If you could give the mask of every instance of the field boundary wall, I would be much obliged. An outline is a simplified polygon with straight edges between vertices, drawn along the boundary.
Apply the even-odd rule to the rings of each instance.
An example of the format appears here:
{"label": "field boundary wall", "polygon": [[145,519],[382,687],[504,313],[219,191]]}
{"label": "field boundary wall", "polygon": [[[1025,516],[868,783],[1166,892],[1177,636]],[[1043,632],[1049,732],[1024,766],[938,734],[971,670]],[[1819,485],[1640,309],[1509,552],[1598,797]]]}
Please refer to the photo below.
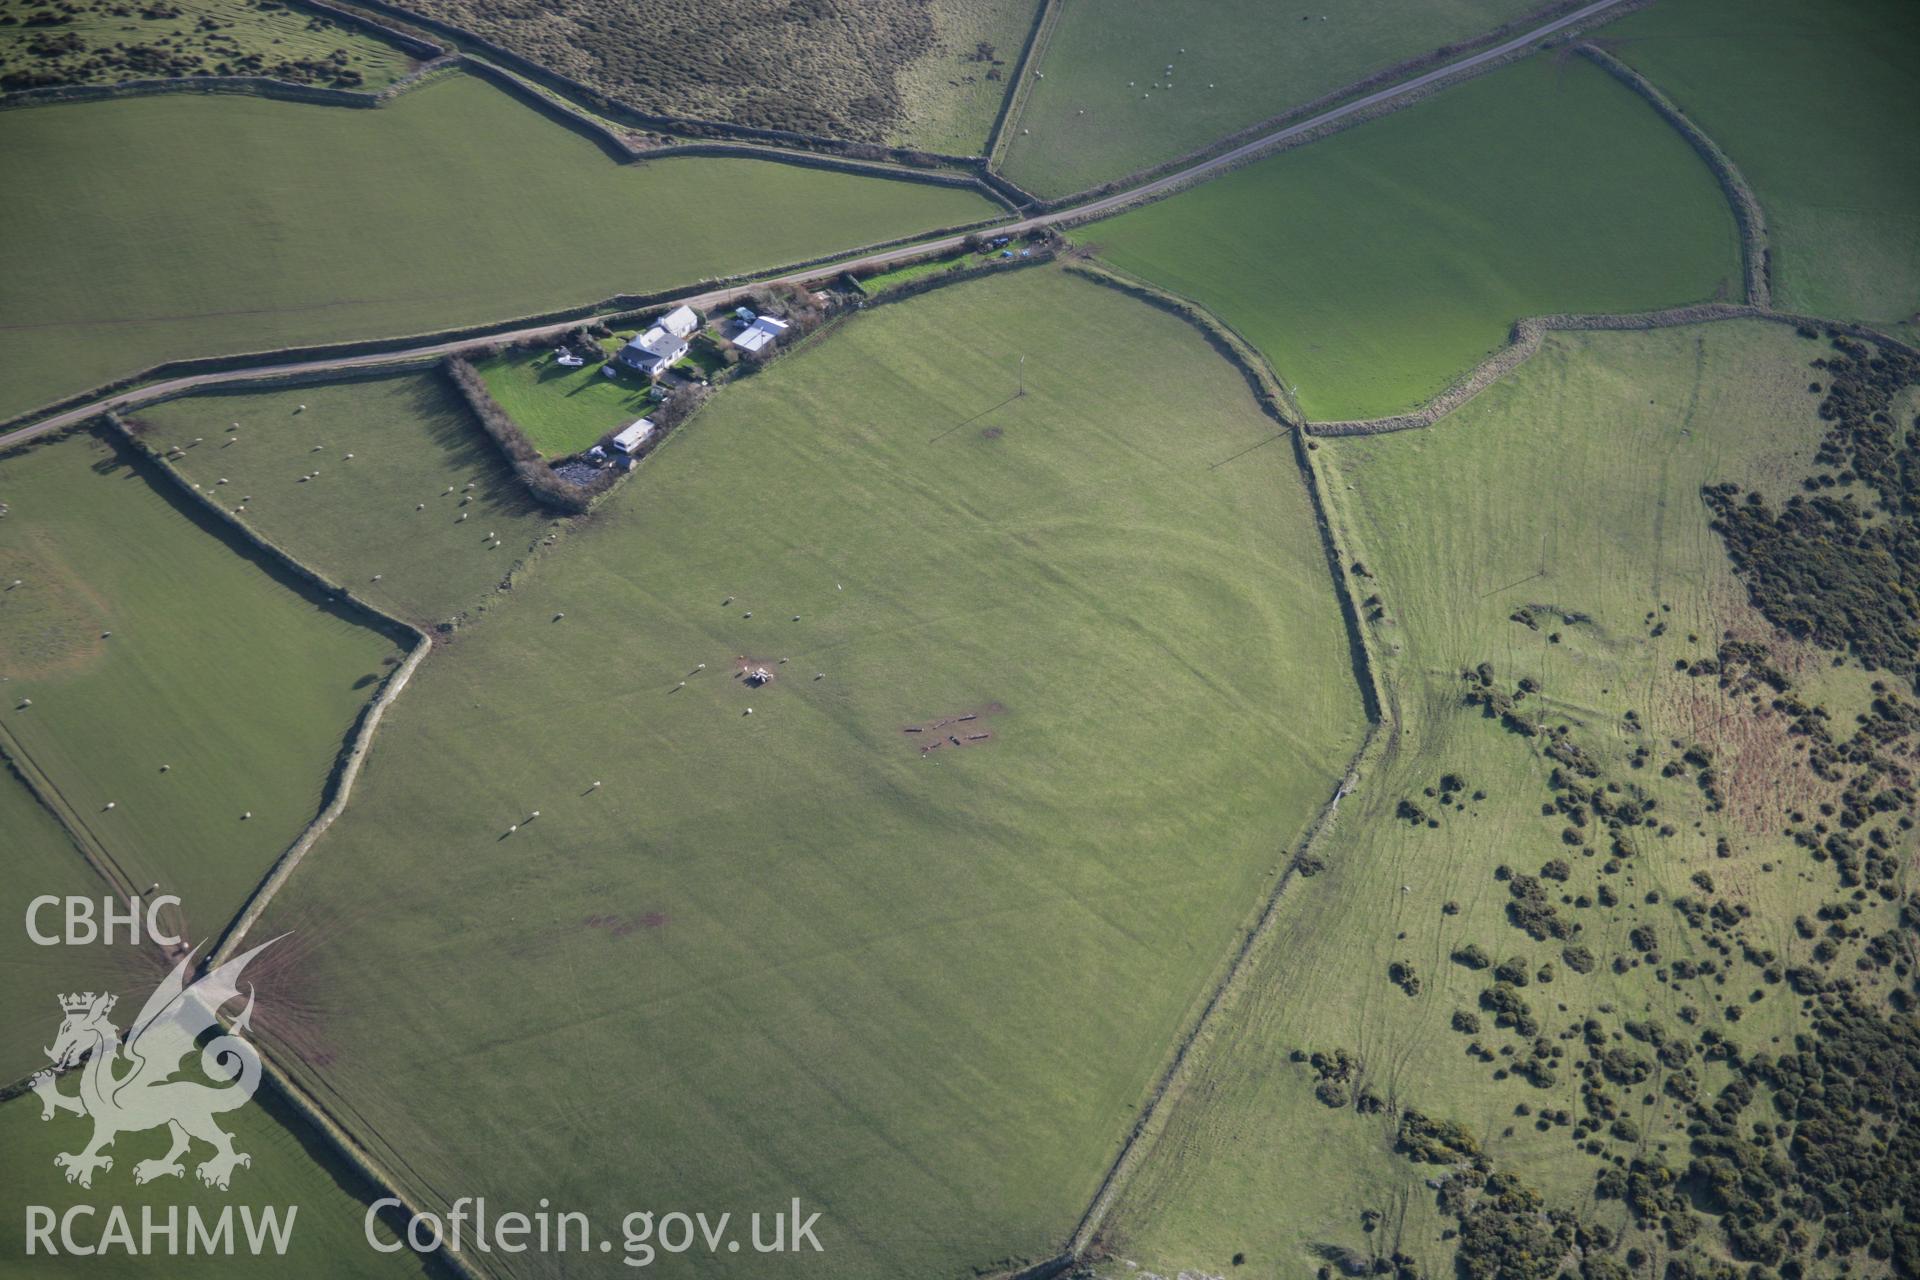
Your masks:
{"label": "field boundary wall", "polygon": [[[1349,101],[1443,66],[1450,59],[1468,56],[1584,6],[1590,0],[1557,0],[1482,35],[1439,48],[1373,72],[1358,80],[1178,156],[1069,195],[1035,199],[1031,213],[1052,213],[1151,183],[1259,140],[1262,136],[1304,121]],[[1564,44],[1594,26],[1609,22],[1653,0],[1630,0],[1586,22],[1564,28],[1544,38],[1542,44],[1522,47],[1503,57],[1469,67],[1413,91],[1257,151],[1226,167],[1196,175],[1196,181],[1211,180],[1254,162],[1407,107],[1444,89],[1533,55],[1545,46]],[[1191,183],[1152,192],[1151,199],[1159,199]],[[1115,210],[1102,210],[1101,217],[1111,216]]]}
{"label": "field boundary wall", "polygon": [[1294,446],[1301,482],[1309,495],[1335,595],[1339,601],[1367,723],[1364,735],[1334,791],[1307,824],[1249,928],[1228,958],[1155,1084],[1069,1242],[1066,1256],[1078,1260],[1096,1246],[1102,1224],[1140,1161],[1150,1153],[1198,1067],[1219,1015],[1241,996],[1263,941],[1271,936],[1283,895],[1296,873],[1304,874],[1316,847],[1337,816],[1339,805],[1397,740],[1397,717],[1383,693],[1376,660],[1354,597],[1354,590],[1310,452],[1316,446],[1305,436],[1282,383],[1256,348],[1198,304],[1102,266],[1074,261],[1066,270],[1169,312],[1193,326],[1244,375],[1263,409],[1282,426]]}
{"label": "field boundary wall", "polygon": [[1646,77],[1593,42],[1583,40],[1574,50],[1600,67],[1649,103],[1689,144],[1712,171],[1730,206],[1740,232],[1746,301],[1761,309],[1771,308],[1770,243],[1765,216],[1758,199],[1733,160],[1685,112]]}

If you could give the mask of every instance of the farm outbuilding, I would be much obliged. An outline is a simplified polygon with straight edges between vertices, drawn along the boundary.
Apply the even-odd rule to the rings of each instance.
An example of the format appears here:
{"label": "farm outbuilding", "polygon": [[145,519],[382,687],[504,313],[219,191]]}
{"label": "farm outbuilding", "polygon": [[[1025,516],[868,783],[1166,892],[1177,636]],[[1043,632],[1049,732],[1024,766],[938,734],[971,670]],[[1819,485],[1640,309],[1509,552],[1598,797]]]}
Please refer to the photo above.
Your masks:
{"label": "farm outbuilding", "polygon": [[612,444],[623,453],[630,455],[636,452],[651,436],[655,429],[655,425],[650,418],[640,418],[613,436]]}
{"label": "farm outbuilding", "polygon": [[749,352],[757,352],[776,342],[779,336],[789,327],[787,322],[771,316],[761,315],[732,338],[733,345]]}

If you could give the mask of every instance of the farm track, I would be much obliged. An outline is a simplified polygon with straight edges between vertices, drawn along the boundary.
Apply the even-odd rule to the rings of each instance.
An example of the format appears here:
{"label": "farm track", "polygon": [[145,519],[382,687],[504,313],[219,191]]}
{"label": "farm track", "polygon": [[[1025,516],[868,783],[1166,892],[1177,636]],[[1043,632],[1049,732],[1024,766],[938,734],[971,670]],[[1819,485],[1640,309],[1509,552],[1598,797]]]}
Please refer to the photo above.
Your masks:
{"label": "farm track", "polygon": [[[1597,0],[1583,7],[1500,44],[1395,85],[1361,97],[1153,181],[1070,208],[1001,224],[993,229],[997,234],[1013,235],[1085,221],[1179,191],[1192,184],[1226,172],[1277,147],[1310,139],[1333,127],[1363,119],[1371,112],[1416,98],[1442,82],[1508,59],[1534,43],[1634,0]],[[285,363],[270,363],[169,379],[110,395],[53,415],[0,436],[2,451],[109,410],[120,410],[205,387],[269,376],[318,374],[418,361],[493,345],[551,339],[580,326],[581,320],[533,326],[381,353]],[[838,261],[830,267],[814,267],[683,297],[680,301],[705,312],[767,284],[801,284],[855,270],[880,267],[962,246],[965,236],[956,235]]]}

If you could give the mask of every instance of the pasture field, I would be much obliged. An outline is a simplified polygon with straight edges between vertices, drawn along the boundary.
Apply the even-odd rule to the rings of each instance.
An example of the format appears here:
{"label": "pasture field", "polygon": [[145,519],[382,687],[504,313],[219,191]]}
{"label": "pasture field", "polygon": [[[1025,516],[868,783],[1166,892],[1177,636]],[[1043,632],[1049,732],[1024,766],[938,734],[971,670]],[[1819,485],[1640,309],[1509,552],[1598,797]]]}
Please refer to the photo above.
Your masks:
{"label": "pasture field", "polygon": [[545,537],[553,518],[536,504],[441,374],[434,372],[252,392],[217,392],[161,403],[133,415],[156,446],[187,445],[175,466],[191,482],[215,491],[260,534],[370,603],[425,628],[473,611],[494,597],[503,577]]}
{"label": "pasture field", "polygon": [[[10,979],[0,987],[0,1086],[13,1084],[48,1064],[42,1048],[49,1044],[62,1015],[56,997],[75,990],[123,990],[150,976],[144,967],[128,963],[130,948],[42,946],[32,942],[24,926],[30,902],[41,895],[91,897],[96,901],[110,891],[106,882],[91,869],[48,810],[37,801],[18,777],[0,770],[0,832],[4,832],[4,875],[0,875],[0,909],[8,923],[0,932],[0,964]],[[43,933],[61,933],[61,907],[43,909],[38,922]]]}
{"label": "pasture field", "polygon": [[617,166],[594,144],[472,77],[456,76],[415,89],[380,110],[346,110],[258,99],[180,95],[13,110],[0,115],[0,150],[8,156],[9,180],[0,196],[0,311],[14,322],[0,367],[0,414],[18,412],[165,360],[424,331],[510,317],[810,259],[823,253],[994,216],[998,208],[975,192],[748,159],[693,157]]}
{"label": "pasture field", "polygon": [[[1318,1245],[1412,1255],[1426,1275],[1452,1272],[1431,1179],[1448,1171],[1393,1155],[1397,1117],[1329,1107],[1315,1096],[1316,1072],[1289,1053],[1347,1051],[1362,1061],[1347,1090],[1467,1126],[1496,1166],[1616,1233],[1629,1225],[1620,1200],[1593,1198],[1594,1175],[1618,1154],[1686,1168],[1685,1110],[1655,1082],[1611,1095],[1639,1136],[1626,1141],[1597,1122],[1593,1152],[1539,1115],[1561,1107],[1582,1117],[1579,1038],[1543,1087],[1522,1078],[1527,1046],[1475,1002],[1492,977],[1449,958],[1467,944],[1558,972],[1523,989],[1549,1044],[1594,1017],[1611,1045],[1650,1052],[1620,1030],[1625,1019],[1657,1023],[1688,1038],[1705,1028],[1775,1054],[1808,1024],[1798,998],[1733,947],[1724,958],[1669,905],[1688,894],[1751,909],[1750,940],[1802,965],[1812,947],[1788,922],[1837,896],[1833,871],[1781,836],[1788,812],[1822,797],[1794,760],[1786,723],[1674,665],[1712,656],[1723,636],[1769,641],[1796,679],[1827,667],[1828,657],[1780,643],[1749,605],[1699,497],[1701,485],[1729,480],[1777,494],[1796,485],[1821,434],[1805,363],[1824,348],[1781,326],[1742,322],[1633,334],[1556,335],[1521,370],[1430,430],[1322,442],[1319,450],[1345,552],[1364,565],[1383,612],[1371,625],[1403,732],[1348,799],[1318,852],[1325,869],[1291,882],[1252,979],[1105,1232],[1114,1255],[1166,1273],[1183,1266],[1220,1274],[1241,1250],[1251,1274],[1302,1274],[1323,1260]],[[1622,868],[1561,838],[1568,819],[1542,815],[1555,763],[1545,746],[1462,704],[1463,672],[1490,661],[1502,689],[1535,679],[1537,709],[1623,790],[1653,795],[1660,827],[1625,837],[1639,848]],[[1510,921],[1498,864],[1529,875],[1555,857],[1573,864],[1565,884],[1545,883],[1597,963],[1577,973],[1556,939],[1536,940]],[[1663,776],[1677,743],[1708,748],[1727,804],[1715,813],[1690,774]],[[1693,1057],[1704,1099],[1728,1082],[1725,1067]],[[1866,993],[1886,988],[1845,950],[1832,972],[1852,974]],[[1655,929],[1662,967],[1641,960],[1631,930]],[[1449,771],[1465,779],[1450,805],[1431,791]],[[1411,996],[1388,976],[1397,961],[1423,983]],[[1895,909],[1875,900],[1861,922],[1871,934]],[[1486,1020],[1476,1035],[1449,1025],[1457,1009]],[[1511,1056],[1476,1061],[1463,1051],[1470,1040]],[[1363,1209],[1384,1215],[1378,1235],[1362,1228]],[[1853,705],[1829,699],[1837,723],[1850,723]],[[1435,821],[1408,820],[1403,802]]]}
{"label": "pasture field", "polygon": [[379,39],[304,8],[254,0],[188,0],[136,10],[115,0],[81,0],[43,16],[58,18],[57,23],[31,22],[0,27],[0,90],[186,76],[264,76],[296,83],[373,92],[390,85],[414,65],[409,55]]}
{"label": "pasture field", "polygon": [[1819,315],[1915,325],[1920,308],[1920,170],[1905,122],[1912,113],[1911,69],[1920,53],[1920,9],[1899,0],[1754,0],[1663,0],[1604,30],[1602,43],[1653,81],[1719,143],[1745,174],[1766,213],[1772,239],[1775,305]]}
{"label": "pasture field", "polygon": [[902,67],[896,78],[902,113],[889,140],[895,144],[948,154],[984,155],[993,124],[1005,95],[1011,91],[1016,64],[1033,20],[1038,0],[940,0],[925,7],[934,29],[931,51]]}
{"label": "pasture field", "polygon": [[641,377],[630,372],[611,380],[603,375],[604,362],[591,362],[576,370],[557,365],[549,348],[535,351],[516,349],[474,363],[494,398],[548,458],[577,453],[656,408]]}
{"label": "pasture field", "polygon": [[[163,1225],[170,1209],[179,1213],[179,1257],[167,1257],[164,1237],[155,1237],[157,1256],[131,1257],[119,1247],[86,1257],[27,1255],[23,1213],[0,1216],[0,1274],[25,1276],[141,1277],[185,1271],[212,1276],[257,1276],[270,1264],[275,1275],[372,1280],[448,1275],[409,1250],[382,1254],[366,1242],[365,1210],[379,1194],[304,1128],[302,1119],[263,1087],[250,1104],[223,1115],[221,1123],[253,1163],[236,1171],[228,1193],[202,1186],[192,1170],[211,1150],[199,1143],[185,1159],[185,1176],[135,1184],[131,1170],[136,1161],[162,1155],[168,1140],[164,1129],[120,1134],[113,1148],[114,1168],[96,1175],[91,1191],[68,1183],[52,1162],[55,1153],[77,1150],[90,1132],[89,1121],[64,1113],[43,1124],[39,1100],[30,1094],[0,1104],[0,1143],[9,1155],[0,1169],[0,1193],[13,1206],[40,1205],[62,1215],[74,1205],[93,1204],[96,1213],[77,1217],[75,1232],[81,1243],[98,1243],[110,1206],[122,1206],[139,1241],[143,1208],[151,1208]],[[238,1245],[233,1256],[186,1252],[187,1214],[195,1209],[210,1228],[224,1208],[234,1208],[233,1235],[241,1243],[246,1239],[240,1208],[295,1210],[285,1257],[266,1251],[267,1264]],[[384,1245],[399,1239],[383,1218],[373,1228]],[[128,991],[121,1008],[145,993]],[[71,1095],[76,1087],[71,1075],[61,1085]]]}
{"label": "pasture field", "polygon": [[1060,0],[1061,8],[1040,60],[1030,69],[1018,118],[1010,121],[1000,169],[1008,178],[1035,194],[1058,198],[1171,161],[1414,56],[1485,33],[1538,7],[1537,0],[1391,0],[1387,3],[1342,3],[1305,13],[1256,0],[1216,0],[1192,7],[1137,3],[1132,0]]}
{"label": "pasture field", "polygon": [[[819,1213],[824,1256],[661,1257],[662,1274],[962,1275],[1060,1248],[1188,1020],[1360,740],[1363,716],[1324,554],[1294,455],[1233,370],[1175,318],[1060,272],[1037,268],[870,310],[723,392],[654,454],[486,622],[428,661],[390,714],[352,805],[258,926],[324,940],[277,973],[276,1000],[307,1015],[273,1034],[301,1082],[422,1196],[470,1194],[583,1208],[603,1231],[636,1205],[767,1213],[796,1197]],[[528,1275],[620,1269],[615,1256],[526,1259]],[[428,1003],[437,1013],[397,1030],[392,1011]],[[776,675],[759,689],[735,677],[746,662]]]}
{"label": "pasture field", "polygon": [[20,585],[0,593],[0,674],[6,677],[0,736],[8,752],[46,778],[71,822],[141,890],[155,882],[182,899],[189,936],[204,940],[224,926],[269,867],[318,811],[325,781],[350,727],[399,650],[394,641],[311,595],[262,557],[232,540],[128,451],[85,433],[20,451],[0,462],[0,491],[10,508],[0,527],[0,579]]}
{"label": "pasture field", "polygon": [[1700,300],[1740,288],[1738,232],[1713,177],[1682,139],[1638,98],[1590,63],[1535,58],[1459,85],[1414,106],[1074,233],[1115,265],[1204,304],[1266,354],[1311,420],[1383,416],[1417,407],[1505,342],[1512,320],[1544,312],[1636,311]]}

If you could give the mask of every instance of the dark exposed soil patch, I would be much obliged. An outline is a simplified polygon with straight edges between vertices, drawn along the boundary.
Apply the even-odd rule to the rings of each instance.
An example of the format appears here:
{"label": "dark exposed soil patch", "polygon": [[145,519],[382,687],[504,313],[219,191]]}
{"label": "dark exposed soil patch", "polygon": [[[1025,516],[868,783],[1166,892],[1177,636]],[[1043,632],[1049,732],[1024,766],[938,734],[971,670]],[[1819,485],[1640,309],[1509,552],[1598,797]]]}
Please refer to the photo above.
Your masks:
{"label": "dark exposed soil patch", "polygon": [[902,736],[924,756],[936,750],[987,745],[995,736],[983,723],[984,718],[1004,711],[1004,706],[996,701],[975,709],[900,727]]}
{"label": "dark exposed soil patch", "polygon": [[669,923],[669,918],[665,913],[653,911],[637,915],[623,915],[606,913],[587,916],[582,921],[586,927],[606,930],[613,938],[623,938],[643,929],[650,930],[660,928]]}

